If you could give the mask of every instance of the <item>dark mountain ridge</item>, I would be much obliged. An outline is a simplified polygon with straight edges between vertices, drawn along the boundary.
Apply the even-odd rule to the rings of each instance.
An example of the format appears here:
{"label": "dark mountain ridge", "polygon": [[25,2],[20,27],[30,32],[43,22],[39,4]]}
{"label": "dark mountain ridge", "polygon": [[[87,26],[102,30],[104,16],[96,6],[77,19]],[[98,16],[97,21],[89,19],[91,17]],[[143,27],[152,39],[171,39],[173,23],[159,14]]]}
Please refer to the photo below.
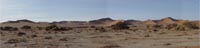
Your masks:
{"label": "dark mountain ridge", "polygon": [[[109,18],[102,18],[100,19],[88,21],[61,21],[47,22],[36,22],[26,19],[19,20],[13,21],[2,22],[1,24],[14,23],[18,23],[22,22],[27,23],[36,23],[43,24],[41,23],[50,24],[70,24],[68,23],[72,24],[70,23],[77,24],[75,23],[80,24],[85,24],[83,23],[88,24],[106,24],[110,23],[114,21],[116,21],[116,20]],[[171,17],[167,17],[159,20],[153,20],[149,19],[144,21],[136,20],[124,20],[125,23],[130,24],[142,24],[140,23],[147,24],[167,24],[178,23],[182,23],[188,21],[188,22],[192,22],[196,23],[196,24],[200,22],[200,20],[191,21],[187,20],[183,20],[175,19]]]}

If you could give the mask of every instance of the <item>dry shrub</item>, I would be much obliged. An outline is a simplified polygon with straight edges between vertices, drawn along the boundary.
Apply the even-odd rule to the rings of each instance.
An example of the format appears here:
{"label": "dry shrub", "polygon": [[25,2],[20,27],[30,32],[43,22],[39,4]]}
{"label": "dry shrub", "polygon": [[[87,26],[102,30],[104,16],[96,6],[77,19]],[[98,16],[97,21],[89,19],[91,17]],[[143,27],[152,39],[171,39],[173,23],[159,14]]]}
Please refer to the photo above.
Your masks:
{"label": "dry shrub", "polygon": [[17,33],[18,36],[22,36],[27,34],[23,32],[22,32]]}
{"label": "dry shrub", "polygon": [[120,48],[120,46],[118,45],[108,45],[101,47],[102,48]]}
{"label": "dry shrub", "polygon": [[47,26],[46,29],[48,31],[65,31],[72,30],[72,28],[68,27],[69,28],[63,27],[59,27],[56,25],[49,25],[51,26]]}
{"label": "dry shrub", "polygon": [[179,25],[177,24],[170,24],[168,25],[167,25],[166,29],[170,30]]}
{"label": "dry shrub", "polygon": [[185,23],[178,25],[173,28],[173,30],[182,31],[194,29],[198,29],[200,28],[196,25],[190,22],[185,22]]}
{"label": "dry shrub", "polygon": [[62,38],[60,39],[58,40],[60,41],[68,41],[68,38]]}
{"label": "dry shrub", "polygon": [[160,29],[164,27],[161,25],[156,25],[158,24],[154,25],[151,27],[158,29]]}
{"label": "dry shrub", "polygon": [[162,32],[160,33],[159,34],[159,35],[168,34],[166,32]]}
{"label": "dry shrub", "polygon": [[90,26],[90,28],[95,28],[97,26]]}
{"label": "dry shrub", "polygon": [[106,32],[107,30],[103,27],[96,27],[95,30],[102,32]]}
{"label": "dry shrub", "polygon": [[136,31],[141,30],[139,28],[135,27],[134,28],[133,27],[129,28],[129,29],[135,32]]}
{"label": "dry shrub", "polygon": [[56,25],[49,25],[51,26],[47,26],[46,28],[47,32],[49,30],[53,30],[59,27]]}
{"label": "dry shrub", "polygon": [[50,36],[46,36],[46,37],[43,38],[45,39],[50,39],[54,38]]}
{"label": "dry shrub", "polygon": [[7,44],[12,44],[16,43],[27,42],[27,40],[25,39],[10,39],[6,42],[4,43]]}
{"label": "dry shrub", "polygon": [[19,29],[14,27],[8,26],[4,26],[6,27],[0,27],[1,30],[6,31],[17,31]]}
{"label": "dry shrub", "polygon": [[39,37],[36,35],[31,35],[32,38]]}
{"label": "dry shrub", "polygon": [[179,25],[175,27],[174,26],[173,30],[180,31],[184,31],[188,29],[186,26],[182,25]]}
{"label": "dry shrub", "polygon": [[148,34],[143,37],[152,37]]}
{"label": "dry shrub", "polygon": [[27,25],[24,26],[20,28],[26,30],[31,30],[32,27]]}
{"label": "dry shrub", "polygon": [[199,27],[193,23],[191,22],[185,22],[187,23],[183,23],[183,25],[191,29],[199,29]]}
{"label": "dry shrub", "polygon": [[179,47],[175,47],[178,48],[200,48],[200,46],[181,46]]}
{"label": "dry shrub", "polygon": [[43,30],[43,27],[35,27],[39,30]]}
{"label": "dry shrub", "polygon": [[109,26],[113,29],[129,29],[128,24],[121,22],[118,23],[111,26]]}
{"label": "dry shrub", "polygon": [[173,44],[170,43],[166,43],[163,45],[167,45],[168,46]]}

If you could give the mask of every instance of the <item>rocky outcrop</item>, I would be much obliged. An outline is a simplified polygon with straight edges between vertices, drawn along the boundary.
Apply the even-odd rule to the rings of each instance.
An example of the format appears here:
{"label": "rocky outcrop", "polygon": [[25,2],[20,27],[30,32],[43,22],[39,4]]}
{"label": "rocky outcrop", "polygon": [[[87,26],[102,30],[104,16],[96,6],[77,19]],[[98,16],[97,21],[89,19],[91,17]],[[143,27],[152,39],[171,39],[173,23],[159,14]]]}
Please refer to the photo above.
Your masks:
{"label": "rocky outcrop", "polygon": [[174,24],[177,20],[170,17],[167,17],[160,20],[162,21],[158,23],[162,24]]}
{"label": "rocky outcrop", "polygon": [[149,19],[149,20],[144,21],[144,24],[149,25],[153,25],[158,24],[152,20]]}
{"label": "rocky outcrop", "polygon": [[113,28],[111,29],[128,29],[128,27],[129,29],[128,24],[126,24],[124,20],[117,20],[115,21],[114,21],[106,26]]}
{"label": "rocky outcrop", "polygon": [[89,23],[94,24],[106,24],[111,22],[115,20],[112,19],[110,18],[103,18],[101,19],[89,21]]}

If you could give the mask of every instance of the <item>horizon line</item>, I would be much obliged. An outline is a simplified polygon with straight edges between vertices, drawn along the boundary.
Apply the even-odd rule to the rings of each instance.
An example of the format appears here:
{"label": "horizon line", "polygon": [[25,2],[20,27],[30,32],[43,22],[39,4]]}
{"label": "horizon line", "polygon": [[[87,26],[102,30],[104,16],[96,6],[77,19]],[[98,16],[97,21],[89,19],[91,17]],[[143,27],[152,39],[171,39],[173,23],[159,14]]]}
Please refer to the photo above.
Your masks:
{"label": "horizon line", "polygon": [[0,21],[0,23],[4,22],[13,21],[23,20],[27,20],[35,22],[54,22],[67,21],[89,21],[101,19],[105,18],[109,18],[113,20],[136,20],[140,21],[153,20],[161,20],[165,18],[170,18],[178,20],[183,20],[196,21],[200,21],[200,19],[195,20],[187,19],[179,19],[171,17],[166,17],[158,19],[145,19],[141,20],[140,18],[140,20],[136,19],[117,19],[109,17],[105,17],[96,19],[86,20],[61,20],[47,21],[38,21],[31,19],[22,19],[10,20],[4,21]]}

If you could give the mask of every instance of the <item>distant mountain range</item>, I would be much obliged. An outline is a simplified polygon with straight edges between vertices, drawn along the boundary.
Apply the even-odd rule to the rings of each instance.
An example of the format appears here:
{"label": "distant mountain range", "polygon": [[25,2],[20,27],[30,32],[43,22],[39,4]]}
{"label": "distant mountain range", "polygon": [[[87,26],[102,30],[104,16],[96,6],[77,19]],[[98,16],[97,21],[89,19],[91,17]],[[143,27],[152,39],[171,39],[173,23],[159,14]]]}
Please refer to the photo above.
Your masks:
{"label": "distant mountain range", "polygon": [[0,23],[0,27],[4,27],[8,26],[15,27],[19,28],[24,26],[41,27],[45,28],[46,27],[53,25],[56,25],[60,27],[64,27],[81,28],[88,28],[93,27],[94,29],[94,27],[98,29],[99,26],[101,30],[101,27],[105,28],[120,29],[128,29],[135,30],[140,29],[144,30],[155,29],[160,29],[177,30],[187,30],[200,29],[200,20],[193,21],[187,20],[176,19],[169,17],[167,17],[159,20],[153,20],[149,19],[144,21],[136,20],[116,20],[109,18],[103,18],[95,20],[87,21],[66,21],[50,22],[36,22],[25,19],[22,20],[10,21]]}
{"label": "distant mountain range", "polygon": [[[20,23],[25,24],[54,24],[67,25],[65,24],[72,25],[102,25],[109,24],[115,21],[116,21],[116,20],[109,18],[102,18],[100,19],[88,21],[65,21],[51,22],[36,22],[29,20],[25,19],[13,21],[2,22],[1,25],[4,24]],[[159,20],[153,20],[149,19],[144,21],[136,20],[124,20],[124,23],[128,24],[132,25],[130,24],[138,25],[139,23],[139,25],[143,24],[148,25],[163,24],[163,25],[166,24],[182,24],[186,22],[189,22],[194,23],[200,26],[199,23],[200,25],[200,20],[192,21],[187,20],[175,19],[171,17],[167,17]]]}

